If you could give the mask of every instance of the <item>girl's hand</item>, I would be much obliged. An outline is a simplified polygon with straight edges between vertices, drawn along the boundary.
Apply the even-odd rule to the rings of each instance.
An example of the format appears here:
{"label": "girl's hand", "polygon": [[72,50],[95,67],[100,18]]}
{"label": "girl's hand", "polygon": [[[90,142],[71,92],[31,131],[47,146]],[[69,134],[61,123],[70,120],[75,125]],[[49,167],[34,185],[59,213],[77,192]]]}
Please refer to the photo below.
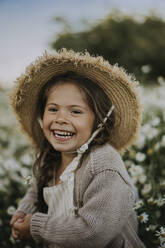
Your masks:
{"label": "girl's hand", "polygon": [[13,227],[15,236],[17,236],[17,238],[22,239],[23,239],[27,240],[32,238],[30,232],[30,224],[32,216],[30,213],[28,216],[27,214],[23,220],[19,219],[13,224]]}
{"label": "girl's hand", "polygon": [[12,228],[12,236],[14,239],[18,239],[19,238],[19,234],[17,230],[15,230],[15,228],[13,226],[15,222],[23,222],[24,221],[24,217],[27,215],[21,211],[17,211],[12,217],[11,222],[10,220],[10,224]]}
{"label": "girl's hand", "polygon": [[[19,232],[18,230],[14,228],[14,225],[12,228],[12,237],[15,239],[19,239],[19,235],[20,237]],[[25,220],[22,218],[18,219],[17,220],[15,223],[21,223]]]}
{"label": "girl's hand", "polygon": [[17,211],[12,217],[10,223],[10,224],[12,227],[14,223],[19,219],[25,219],[23,218],[27,215],[25,213],[21,211]]}

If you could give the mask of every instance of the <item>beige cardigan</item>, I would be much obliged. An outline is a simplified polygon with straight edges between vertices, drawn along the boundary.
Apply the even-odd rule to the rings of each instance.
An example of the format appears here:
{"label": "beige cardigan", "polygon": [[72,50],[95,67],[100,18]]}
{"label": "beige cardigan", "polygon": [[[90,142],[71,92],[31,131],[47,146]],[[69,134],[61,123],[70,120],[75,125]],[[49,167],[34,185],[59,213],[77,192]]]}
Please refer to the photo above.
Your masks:
{"label": "beige cardigan", "polygon": [[135,197],[135,193],[128,174],[118,152],[108,144],[93,149],[88,156],[83,162],[81,166],[76,172],[75,178],[74,199],[74,203],[77,208],[76,214],[72,216],[60,218],[49,216],[43,213],[37,212],[35,205],[37,198],[37,192],[34,186],[30,188],[25,196],[22,200],[18,209],[26,213],[31,213],[33,214],[30,228],[33,239],[37,241],[43,241],[46,243],[53,243],[58,245],[62,248],[91,248],[143,248],[144,246],[137,235],[137,224],[136,215],[133,208]]}

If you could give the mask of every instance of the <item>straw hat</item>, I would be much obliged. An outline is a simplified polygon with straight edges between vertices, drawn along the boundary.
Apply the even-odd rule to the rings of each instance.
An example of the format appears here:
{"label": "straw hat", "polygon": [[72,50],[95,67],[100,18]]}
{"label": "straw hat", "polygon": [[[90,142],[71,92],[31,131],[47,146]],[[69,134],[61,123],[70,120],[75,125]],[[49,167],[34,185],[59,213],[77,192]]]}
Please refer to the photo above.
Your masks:
{"label": "straw hat", "polygon": [[92,56],[88,53],[76,53],[72,50],[68,51],[66,49],[62,49],[61,51],[54,54],[49,54],[46,52],[27,68],[24,74],[20,76],[17,80],[11,95],[11,102],[22,129],[28,136],[37,149],[43,138],[43,132],[38,122],[36,121],[33,127],[37,135],[38,140],[33,139],[31,127],[38,95],[41,89],[49,79],[56,75],[62,74],[68,71],[73,71],[90,79],[95,83],[102,87],[105,92],[108,96],[115,107],[114,111],[115,113],[115,125],[111,133],[111,137],[109,137],[109,142],[119,151],[126,149],[128,145],[132,144],[137,136],[139,127],[141,122],[141,108],[138,93],[138,83],[121,68],[116,65],[112,66],[100,56],[96,57]]}

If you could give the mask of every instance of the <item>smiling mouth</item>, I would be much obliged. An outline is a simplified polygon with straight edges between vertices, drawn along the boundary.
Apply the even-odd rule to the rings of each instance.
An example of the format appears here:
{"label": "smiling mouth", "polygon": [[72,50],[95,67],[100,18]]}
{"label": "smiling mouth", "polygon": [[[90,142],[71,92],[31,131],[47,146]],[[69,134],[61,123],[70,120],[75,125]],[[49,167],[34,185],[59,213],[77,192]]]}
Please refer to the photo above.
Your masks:
{"label": "smiling mouth", "polygon": [[67,140],[72,138],[75,134],[74,132],[67,131],[53,130],[53,133],[56,138],[62,140]]}

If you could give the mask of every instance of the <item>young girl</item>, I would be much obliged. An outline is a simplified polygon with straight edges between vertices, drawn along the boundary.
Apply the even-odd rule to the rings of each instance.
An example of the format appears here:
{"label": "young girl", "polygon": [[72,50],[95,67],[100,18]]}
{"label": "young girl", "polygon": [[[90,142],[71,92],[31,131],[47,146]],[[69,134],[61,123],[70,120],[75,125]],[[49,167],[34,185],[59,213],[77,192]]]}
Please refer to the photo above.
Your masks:
{"label": "young girl", "polygon": [[12,104],[21,125],[35,147],[37,154],[33,169],[35,179],[25,196],[21,201],[17,210],[11,220],[12,234],[14,239],[33,239],[37,242],[44,242],[44,247],[57,248],[76,248],[80,247],[85,248],[90,247],[105,248],[140,248],[144,246],[137,236],[137,224],[136,215],[133,209],[136,194],[118,151],[124,151],[136,138],[141,119],[141,111],[137,93],[136,83],[121,69],[116,66],[112,66],[100,57],[92,57],[88,53],[80,54],[65,49],[54,55],[45,54],[27,68],[26,73],[19,78],[12,96]]}

